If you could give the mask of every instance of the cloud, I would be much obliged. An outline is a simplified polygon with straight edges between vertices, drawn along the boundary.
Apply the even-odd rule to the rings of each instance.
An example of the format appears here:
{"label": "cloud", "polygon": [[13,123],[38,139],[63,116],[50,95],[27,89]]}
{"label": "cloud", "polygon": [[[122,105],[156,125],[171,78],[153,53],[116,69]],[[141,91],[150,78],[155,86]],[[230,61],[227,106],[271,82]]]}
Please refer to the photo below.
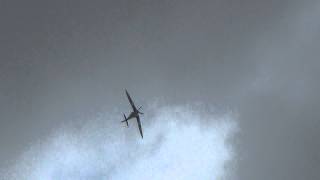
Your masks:
{"label": "cloud", "polygon": [[[77,129],[70,126],[62,128],[46,140],[41,140],[37,145],[33,145],[28,152],[25,153],[15,166],[6,172],[5,179],[50,180],[73,180],[92,179],[96,180],[111,179],[116,180],[121,179],[136,180],[151,179],[155,180],[160,179],[192,180],[204,179],[217,179],[225,176],[226,163],[231,161],[234,156],[231,147],[228,143],[227,139],[235,132],[236,126],[235,122],[230,114],[224,115],[218,117],[213,114],[202,112],[186,106],[176,106],[172,107],[151,108],[146,112],[152,112],[142,118],[145,136],[143,140],[139,136],[135,121],[130,121],[130,128],[121,127],[116,119],[120,118],[114,114],[102,114],[98,117]],[[204,124],[201,118],[209,118],[206,122],[212,122]]]}

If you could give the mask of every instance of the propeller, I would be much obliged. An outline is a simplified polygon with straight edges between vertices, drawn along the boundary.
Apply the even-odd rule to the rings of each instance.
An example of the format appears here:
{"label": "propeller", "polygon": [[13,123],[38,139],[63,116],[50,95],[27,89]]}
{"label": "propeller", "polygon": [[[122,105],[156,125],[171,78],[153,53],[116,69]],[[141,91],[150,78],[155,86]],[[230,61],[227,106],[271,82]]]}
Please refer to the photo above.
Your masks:
{"label": "propeller", "polygon": [[141,114],[145,114],[139,111],[142,107],[141,105],[138,109],[138,113]]}

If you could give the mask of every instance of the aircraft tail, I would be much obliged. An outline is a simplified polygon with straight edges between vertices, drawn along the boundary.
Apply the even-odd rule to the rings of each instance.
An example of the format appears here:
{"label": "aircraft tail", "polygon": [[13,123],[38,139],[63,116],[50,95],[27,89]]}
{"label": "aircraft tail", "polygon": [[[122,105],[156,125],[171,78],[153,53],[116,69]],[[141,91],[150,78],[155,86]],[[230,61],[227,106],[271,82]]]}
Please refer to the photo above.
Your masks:
{"label": "aircraft tail", "polygon": [[128,121],[125,115],[126,114],[123,114],[124,118],[124,120],[120,122],[126,122],[128,128],[129,124],[128,126]]}

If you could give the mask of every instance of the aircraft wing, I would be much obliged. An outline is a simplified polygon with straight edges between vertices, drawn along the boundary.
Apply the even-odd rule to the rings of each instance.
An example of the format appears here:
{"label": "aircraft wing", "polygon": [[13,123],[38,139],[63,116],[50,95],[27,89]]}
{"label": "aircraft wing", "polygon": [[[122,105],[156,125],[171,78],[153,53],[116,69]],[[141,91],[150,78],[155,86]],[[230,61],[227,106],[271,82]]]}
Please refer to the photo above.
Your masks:
{"label": "aircraft wing", "polygon": [[140,117],[138,116],[136,117],[139,129],[141,137],[143,138],[143,134],[141,124]]}
{"label": "aircraft wing", "polygon": [[127,93],[127,89],[126,91],[125,89],[127,97],[134,111],[136,110],[136,108],[128,92]]}

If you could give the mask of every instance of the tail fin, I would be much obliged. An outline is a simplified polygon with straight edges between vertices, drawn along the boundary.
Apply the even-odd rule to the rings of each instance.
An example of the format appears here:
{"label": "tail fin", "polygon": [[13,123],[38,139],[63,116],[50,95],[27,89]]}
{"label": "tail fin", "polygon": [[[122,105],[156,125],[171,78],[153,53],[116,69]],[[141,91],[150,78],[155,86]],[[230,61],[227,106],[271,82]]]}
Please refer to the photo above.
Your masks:
{"label": "tail fin", "polygon": [[121,122],[124,122],[125,121],[127,125],[128,128],[128,121],[125,115],[126,114],[123,114],[124,118],[124,121]]}

